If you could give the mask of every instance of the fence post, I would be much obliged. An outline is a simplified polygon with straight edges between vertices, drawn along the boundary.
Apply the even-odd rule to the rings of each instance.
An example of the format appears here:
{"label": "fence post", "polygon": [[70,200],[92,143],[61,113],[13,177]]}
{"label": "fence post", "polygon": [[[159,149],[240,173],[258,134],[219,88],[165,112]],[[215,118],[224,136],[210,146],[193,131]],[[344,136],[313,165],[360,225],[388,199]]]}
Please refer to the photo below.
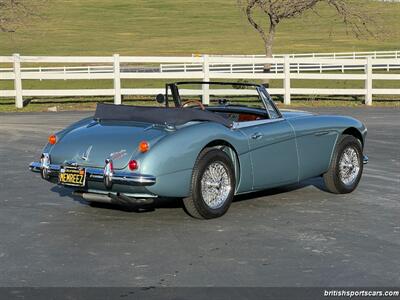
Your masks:
{"label": "fence post", "polygon": [[372,81],[372,59],[369,55],[366,60],[366,69],[365,67],[366,72],[365,91],[366,89],[365,100],[365,104],[369,106],[373,105],[372,104],[372,88],[373,90]]}
{"label": "fence post", "polygon": [[122,103],[121,100],[121,88],[120,69],[120,58],[119,54],[115,54],[113,55],[114,61],[113,65],[114,73],[114,104],[119,105]]}
{"label": "fence post", "polygon": [[[210,81],[209,70],[209,56],[207,55],[203,55],[203,81],[207,82]],[[207,84],[203,84],[202,87],[202,103],[205,104],[209,104],[209,85]]]}
{"label": "fence post", "polygon": [[284,58],[284,100],[284,104],[286,105],[290,105],[291,103],[291,96],[290,92],[291,88],[290,79],[290,60],[288,55],[285,55]]}
{"label": "fence post", "polygon": [[16,108],[23,108],[22,84],[21,71],[21,62],[20,55],[18,54],[14,54],[13,56],[14,60],[13,64],[14,76],[14,89],[16,94],[15,99]]}

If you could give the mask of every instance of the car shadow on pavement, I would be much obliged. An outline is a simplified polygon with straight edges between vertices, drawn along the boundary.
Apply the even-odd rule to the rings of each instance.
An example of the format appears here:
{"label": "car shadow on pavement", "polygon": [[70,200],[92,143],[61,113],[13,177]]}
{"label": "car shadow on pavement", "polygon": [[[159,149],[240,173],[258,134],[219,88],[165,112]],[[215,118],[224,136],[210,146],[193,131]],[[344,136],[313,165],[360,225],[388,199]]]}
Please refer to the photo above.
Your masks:
{"label": "car shadow on pavement", "polygon": [[86,202],[87,205],[98,208],[109,209],[113,209],[128,212],[141,213],[152,212],[158,209],[173,209],[182,208],[183,204],[182,203],[182,199],[178,198],[158,198],[154,199],[154,203],[150,204],[134,204],[126,205],[109,203],[91,202]]}
{"label": "car shadow on pavement", "polygon": [[313,186],[319,190],[324,192],[328,192],[323,182],[322,177],[314,177],[316,178],[311,178],[300,182],[300,183],[283,186],[254,192],[236,196],[233,201],[236,202],[244,201],[248,200],[282,194],[301,189],[309,186]]}
{"label": "car shadow on pavement", "polygon": [[[86,200],[79,196],[73,194],[73,189],[60,186],[53,186],[50,191],[58,193],[60,197],[68,197],[83,205],[106,209],[111,209],[129,212],[134,212],[138,213],[151,212],[157,209],[166,209],[183,208],[182,198],[158,198],[154,199],[154,203],[142,205],[135,204],[129,205],[124,205],[111,203],[91,202]],[[235,196],[233,202],[238,202],[286,193],[304,188],[309,186],[313,186],[322,191],[327,192],[321,177],[316,177],[300,182],[300,183],[254,192],[242,195]]]}
{"label": "car shadow on pavement", "polygon": [[55,186],[51,188],[52,192],[58,193],[60,197],[67,197],[71,198],[75,201],[83,205],[99,208],[119,210],[129,212],[134,212],[138,213],[154,211],[157,209],[170,208],[182,208],[183,204],[181,198],[158,198],[154,199],[154,203],[150,204],[145,204],[137,205],[139,204],[124,205],[111,203],[93,202],[88,201],[79,196],[73,194],[74,190],[66,187],[59,186]]}

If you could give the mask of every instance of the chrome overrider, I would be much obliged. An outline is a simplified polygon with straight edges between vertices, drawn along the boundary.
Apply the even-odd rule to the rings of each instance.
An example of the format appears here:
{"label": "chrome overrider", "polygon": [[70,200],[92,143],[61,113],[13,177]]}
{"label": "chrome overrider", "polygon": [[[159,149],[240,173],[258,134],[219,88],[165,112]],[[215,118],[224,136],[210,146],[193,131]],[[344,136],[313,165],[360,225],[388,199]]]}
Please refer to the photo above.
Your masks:
{"label": "chrome overrider", "polygon": [[[107,159],[105,165],[104,169],[98,168],[85,167],[87,179],[89,181],[99,182],[103,182],[108,189],[112,187],[112,184],[118,184],[138,186],[150,186],[156,184],[156,178],[151,175],[146,175],[121,171],[117,170],[113,170],[112,165],[112,161]],[[33,172],[41,173],[42,178],[47,180],[51,177],[58,177],[60,171],[63,166],[56,164],[51,164],[50,155],[47,153],[43,153],[40,162],[33,162],[29,164],[29,169]],[[67,163],[67,165],[71,165],[71,163]],[[77,166],[76,164],[73,166]]]}

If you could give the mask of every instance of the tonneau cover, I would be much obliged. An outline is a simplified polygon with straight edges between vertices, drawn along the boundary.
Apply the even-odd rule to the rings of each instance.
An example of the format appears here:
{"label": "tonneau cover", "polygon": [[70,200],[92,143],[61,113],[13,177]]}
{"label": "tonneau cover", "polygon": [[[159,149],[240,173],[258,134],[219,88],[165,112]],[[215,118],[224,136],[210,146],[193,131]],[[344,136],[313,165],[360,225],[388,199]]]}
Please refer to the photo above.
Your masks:
{"label": "tonneau cover", "polygon": [[227,127],[232,127],[233,122],[215,113],[204,110],[192,108],[172,108],[156,107],[134,106],[123,105],[105,104],[99,103],[97,106],[94,118],[101,120],[110,120],[131,121],[144,122],[156,124],[163,124],[180,125],[192,121],[209,121],[219,123]]}

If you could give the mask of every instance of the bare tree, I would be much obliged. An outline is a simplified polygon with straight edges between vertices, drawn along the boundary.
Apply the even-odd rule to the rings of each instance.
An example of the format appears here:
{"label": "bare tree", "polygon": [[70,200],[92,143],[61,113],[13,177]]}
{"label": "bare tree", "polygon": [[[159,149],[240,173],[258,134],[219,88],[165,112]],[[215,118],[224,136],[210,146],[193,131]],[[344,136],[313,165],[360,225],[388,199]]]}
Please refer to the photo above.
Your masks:
{"label": "bare tree", "polygon": [[[273,51],[273,45],[277,27],[282,21],[299,17],[307,11],[312,11],[316,12],[316,8],[318,4],[325,3],[331,7],[347,28],[347,32],[352,32],[358,38],[365,34],[372,35],[372,31],[368,28],[367,24],[373,21],[371,17],[360,9],[360,5],[356,6],[351,4],[351,1],[345,0],[238,0],[239,5],[243,8],[249,23],[257,30],[264,42],[265,52],[267,57],[272,57]],[[268,18],[266,23],[264,17]],[[257,14],[258,18],[254,15]]]}
{"label": "bare tree", "polygon": [[7,32],[13,32],[19,27],[25,24],[29,20],[33,18],[40,17],[39,8],[44,4],[45,0],[0,0],[0,31]]}

